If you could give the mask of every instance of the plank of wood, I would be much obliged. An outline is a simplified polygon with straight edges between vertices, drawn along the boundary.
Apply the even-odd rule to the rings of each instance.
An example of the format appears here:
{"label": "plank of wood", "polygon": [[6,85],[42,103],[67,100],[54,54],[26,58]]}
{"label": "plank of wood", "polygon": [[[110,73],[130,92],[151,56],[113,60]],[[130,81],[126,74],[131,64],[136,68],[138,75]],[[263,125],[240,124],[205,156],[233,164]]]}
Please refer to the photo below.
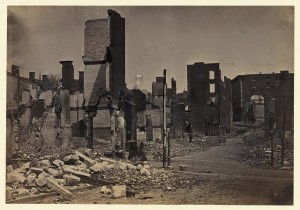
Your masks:
{"label": "plank of wood", "polygon": [[47,181],[47,186],[52,189],[61,194],[66,196],[70,196],[74,194],[73,193],[69,191],[69,190],[62,186],[55,180],[51,178],[48,178]]}
{"label": "plank of wood", "polygon": [[68,172],[79,176],[83,176],[86,177],[91,178],[91,174],[86,173],[74,170],[69,167],[65,166],[63,166],[63,170],[66,172]]}
{"label": "plank of wood", "polygon": [[111,163],[115,163],[117,161],[112,159],[102,157],[98,158],[103,161],[106,161]]}
{"label": "plank of wood", "polygon": [[96,161],[90,158],[78,151],[75,151],[75,154],[82,158],[83,160],[84,158],[84,162],[85,160],[88,164],[92,165],[96,163]]}
{"label": "plank of wood", "polygon": [[42,168],[32,167],[29,169],[33,172],[31,173],[35,173],[36,175],[40,175],[39,174],[44,172],[44,169]]}

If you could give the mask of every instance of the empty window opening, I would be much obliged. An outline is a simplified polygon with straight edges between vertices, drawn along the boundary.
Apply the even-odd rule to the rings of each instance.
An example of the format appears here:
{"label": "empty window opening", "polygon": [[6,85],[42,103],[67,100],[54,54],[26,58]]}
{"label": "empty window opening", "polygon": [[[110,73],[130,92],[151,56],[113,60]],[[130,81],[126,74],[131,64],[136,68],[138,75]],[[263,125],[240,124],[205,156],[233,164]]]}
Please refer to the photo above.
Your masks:
{"label": "empty window opening", "polygon": [[215,93],[215,84],[210,84],[210,93]]}
{"label": "empty window opening", "polygon": [[275,98],[271,98],[269,101],[269,112],[271,113],[275,113]]}
{"label": "empty window opening", "polygon": [[215,72],[213,71],[209,71],[209,79],[212,79],[210,80],[215,79]]}

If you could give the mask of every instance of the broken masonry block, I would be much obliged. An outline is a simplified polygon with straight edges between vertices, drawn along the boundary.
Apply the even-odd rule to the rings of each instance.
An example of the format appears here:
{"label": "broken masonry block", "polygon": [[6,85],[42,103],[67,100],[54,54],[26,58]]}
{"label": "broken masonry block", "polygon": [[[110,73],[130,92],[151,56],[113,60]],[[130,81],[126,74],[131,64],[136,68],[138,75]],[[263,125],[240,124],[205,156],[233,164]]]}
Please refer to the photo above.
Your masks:
{"label": "broken masonry block", "polygon": [[63,161],[67,164],[73,165],[75,162],[79,160],[79,156],[75,154],[70,154],[72,155],[65,156],[63,159]]}
{"label": "broken masonry block", "polygon": [[87,164],[79,160],[77,161],[76,161],[74,165],[80,167],[80,168],[84,168],[84,169],[88,168]]}
{"label": "broken masonry block", "polygon": [[51,162],[49,160],[45,159],[46,160],[41,160],[40,162],[40,166],[43,168],[52,166],[51,165]]}
{"label": "broken masonry block", "polygon": [[119,162],[121,161],[117,161],[112,165],[114,165],[114,169],[121,170],[126,170],[127,168],[127,164],[125,163]]}
{"label": "broken masonry block", "polygon": [[66,196],[71,196],[72,194],[72,192],[71,192],[67,189],[59,184],[55,179],[49,178],[47,180],[47,186],[52,189],[56,191],[56,192]]}
{"label": "broken masonry block", "polygon": [[132,164],[128,163],[127,162],[127,166],[128,170],[136,170],[138,168]]}
{"label": "broken masonry block", "polygon": [[140,163],[137,167],[137,170],[141,170],[143,167]]}
{"label": "broken masonry block", "polygon": [[113,186],[112,189],[112,198],[121,198],[126,197],[126,185],[115,185],[117,186]]}
{"label": "broken masonry block", "polygon": [[65,186],[66,184],[66,180],[64,179],[55,179],[59,184]]}
{"label": "broken masonry block", "polygon": [[148,169],[142,168],[140,171],[141,174],[145,176],[150,177],[150,171]]}
{"label": "broken masonry block", "polygon": [[36,173],[34,174],[38,175],[44,172],[44,169],[35,167],[31,167],[30,169],[32,173]]}
{"label": "broken masonry block", "polygon": [[107,187],[106,186],[102,186],[100,190],[100,194],[105,194],[107,189]]}
{"label": "broken masonry block", "polygon": [[92,165],[96,163],[96,161],[79,152],[80,151],[75,151],[76,156],[77,155],[84,160],[84,162],[91,166]]}
{"label": "broken masonry block", "polygon": [[38,177],[39,178],[35,179],[35,182],[37,186],[42,187],[46,185],[47,183],[47,178],[43,177]]}
{"label": "broken masonry block", "polygon": [[65,174],[64,176],[63,174],[63,177],[66,181],[66,185],[71,186],[73,186],[78,185],[78,184],[80,181],[82,179],[74,175]]}
{"label": "broken masonry block", "polygon": [[58,159],[57,159],[53,161],[52,164],[58,167],[61,167],[59,166],[64,165],[64,162]]}
{"label": "broken masonry block", "polygon": [[35,173],[33,173],[29,174],[26,178],[26,182],[28,186],[34,186],[35,184],[35,180],[37,176]]}
{"label": "broken masonry block", "polygon": [[102,163],[97,163],[93,165],[89,168],[94,172],[103,172],[107,170],[108,169],[106,164],[105,166],[103,163]]}
{"label": "broken masonry block", "polygon": [[20,173],[12,172],[11,173],[7,173],[6,178],[6,183],[14,183],[12,182],[24,183],[25,179],[25,178],[24,174]]}
{"label": "broken masonry block", "polygon": [[51,168],[48,168],[47,171],[49,174],[53,175],[53,177],[61,177],[62,175],[62,171]]}

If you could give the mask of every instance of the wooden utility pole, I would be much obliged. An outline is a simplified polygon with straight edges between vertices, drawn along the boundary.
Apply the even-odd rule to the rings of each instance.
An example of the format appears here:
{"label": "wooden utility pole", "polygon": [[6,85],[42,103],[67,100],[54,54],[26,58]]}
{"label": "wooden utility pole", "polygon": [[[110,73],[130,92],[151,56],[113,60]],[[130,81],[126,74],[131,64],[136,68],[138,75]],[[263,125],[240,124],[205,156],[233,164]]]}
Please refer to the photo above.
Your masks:
{"label": "wooden utility pole", "polygon": [[167,144],[168,149],[167,160],[167,166],[170,166],[171,164],[171,154],[170,156],[171,150],[170,139],[170,135],[169,134],[171,133],[168,133],[167,140],[168,146]]}
{"label": "wooden utility pole", "polygon": [[167,134],[166,117],[166,69],[164,69],[163,76],[163,166],[165,169],[166,165],[166,150],[167,138]]}

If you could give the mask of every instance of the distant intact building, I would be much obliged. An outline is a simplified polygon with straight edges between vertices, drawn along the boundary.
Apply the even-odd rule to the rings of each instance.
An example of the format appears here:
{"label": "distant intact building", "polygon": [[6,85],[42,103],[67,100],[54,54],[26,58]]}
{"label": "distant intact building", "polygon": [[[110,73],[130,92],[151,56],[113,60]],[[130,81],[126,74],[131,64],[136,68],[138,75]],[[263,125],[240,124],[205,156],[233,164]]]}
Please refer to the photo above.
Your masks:
{"label": "distant intact building", "polygon": [[286,70],[279,73],[263,74],[254,74],[238,75],[232,80],[233,110],[233,122],[239,122],[252,123],[264,125],[267,134],[270,129],[270,118],[276,120],[277,127],[280,128],[283,126],[283,113],[285,113],[285,126],[287,130],[293,130],[293,115],[294,109],[293,105],[294,101],[294,75]]}

